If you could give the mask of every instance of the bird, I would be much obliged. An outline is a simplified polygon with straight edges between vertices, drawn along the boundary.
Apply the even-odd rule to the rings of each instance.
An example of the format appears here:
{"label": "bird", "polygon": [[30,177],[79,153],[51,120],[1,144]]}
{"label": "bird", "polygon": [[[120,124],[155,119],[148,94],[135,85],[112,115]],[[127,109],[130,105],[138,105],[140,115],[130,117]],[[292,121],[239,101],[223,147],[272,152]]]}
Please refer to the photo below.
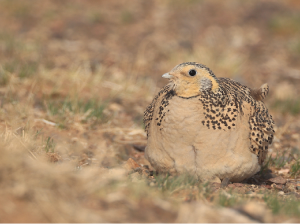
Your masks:
{"label": "bird", "polygon": [[146,108],[143,119],[147,136],[147,144],[145,150],[145,157],[157,172],[181,174],[187,173],[194,176],[203,181],[210,180],[240,182],[251,177],[261,170],[264,161],[267,155],[269,146],[272,142],[275,133],[273,119],[263,101],[268,94],[269,88],[267,83],[256,89],[245,86],[231,79],[218,77],[206,66],[195,62],[185,62],[176,66],[169,72],[161,76],[170,80],[168,84],[163,87],[154,98],[151,104]]}

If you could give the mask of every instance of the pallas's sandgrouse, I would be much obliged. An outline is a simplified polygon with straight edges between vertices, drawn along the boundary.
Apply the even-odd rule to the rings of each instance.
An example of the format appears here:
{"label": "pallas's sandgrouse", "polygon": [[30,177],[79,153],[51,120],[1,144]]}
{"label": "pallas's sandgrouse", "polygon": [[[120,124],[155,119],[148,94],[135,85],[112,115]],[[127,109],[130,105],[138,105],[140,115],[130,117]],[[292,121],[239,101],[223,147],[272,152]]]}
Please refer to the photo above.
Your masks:
{"label": "pallas's sandgrouse", "polygon": [[161,89],[158,94],[147,108],[144,114],[144,121],[148,139],[145,151],[145,156],[156,170],[161,172],[182,173],[188,173],[194,175],[201,180],[207,180],[217,178],[221,180],[228,179],[233,182],[238,182],[250,177],[259,171],[266,156],[274,134],[272,118],[262,100],[267,96],[269,89],[268,85],[264,84],[258,89],[251,89],[231,79],[216,77],[210,69],[203,65],[193,62],[186,62],[178,65],[161,77],[170,79],[170,83]]}

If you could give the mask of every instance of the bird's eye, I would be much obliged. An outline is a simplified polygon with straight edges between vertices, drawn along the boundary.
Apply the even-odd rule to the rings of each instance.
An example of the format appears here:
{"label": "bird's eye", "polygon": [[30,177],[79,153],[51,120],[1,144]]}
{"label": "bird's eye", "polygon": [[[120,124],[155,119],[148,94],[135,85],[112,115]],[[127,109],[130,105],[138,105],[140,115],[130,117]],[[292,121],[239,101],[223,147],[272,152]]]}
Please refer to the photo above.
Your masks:
{"label": "bird's eye", "polygon": [[197,74],[196,70],[192,69],[189,71],[189,75],[191,76],[195,76]]}

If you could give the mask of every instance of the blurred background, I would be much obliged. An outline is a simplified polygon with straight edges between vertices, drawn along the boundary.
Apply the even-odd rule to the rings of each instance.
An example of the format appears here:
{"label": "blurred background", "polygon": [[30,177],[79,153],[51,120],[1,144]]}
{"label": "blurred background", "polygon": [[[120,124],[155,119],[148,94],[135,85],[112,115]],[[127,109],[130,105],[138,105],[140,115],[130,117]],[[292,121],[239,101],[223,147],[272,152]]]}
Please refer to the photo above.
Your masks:
{"label": "blurred background", "polygon": [[[0,185],[4,195],[1,200],[5,201],[0,210],[0,221],[57,222],[123,221],[130,222],[159,221],[174,222],[178,215],[182,201],[202,201],[189,198],[190,192],[172,196],[153,190],[138,190],[133,186],[122,188],[113,188],[111,184],[126,179],[120,170],[108,171],[103,169],[116,169],[130,158],[141,164],[149,165],[143,156],[146,138],[143,128],[143,112],[160,88],[168,82],[160,77],[179,63],[193,61],[206,65],[219,77],[229,77],[251,87],[259,87],[267,81],[271,89],[266,103],[276,123],[276,136],[269,154],[271,159],[268,167],[273,173],[285,169],[286,178],[297,177],[300,166],[298,159],[299,150],[300,112],[300,0],[257,0],[247,1],[229,0],[225,1],[209,0],[133,0],[129,1],[81,0],[32,0],[28,1],[0,0],[0,130],[1,134]],[[293,216],[298,217],[300,213],[297,209]],[[74,169],[80,171],[78,175],[72,173]],[[128,211],[126,203],[132,206]],[[123,215],[115,217],[116,212]]]}

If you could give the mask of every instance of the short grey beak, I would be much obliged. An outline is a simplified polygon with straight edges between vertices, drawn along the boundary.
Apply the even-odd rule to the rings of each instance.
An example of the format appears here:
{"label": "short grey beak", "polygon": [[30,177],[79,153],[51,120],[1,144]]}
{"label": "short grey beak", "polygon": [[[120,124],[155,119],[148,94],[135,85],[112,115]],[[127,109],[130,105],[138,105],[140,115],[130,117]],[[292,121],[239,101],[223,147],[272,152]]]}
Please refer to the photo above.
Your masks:
{"label": "short grey beak", "polygon": [[174,77],[168,73],[164,73],[166,74],[162,75],[163,78],[169,78],[167,79]]}

